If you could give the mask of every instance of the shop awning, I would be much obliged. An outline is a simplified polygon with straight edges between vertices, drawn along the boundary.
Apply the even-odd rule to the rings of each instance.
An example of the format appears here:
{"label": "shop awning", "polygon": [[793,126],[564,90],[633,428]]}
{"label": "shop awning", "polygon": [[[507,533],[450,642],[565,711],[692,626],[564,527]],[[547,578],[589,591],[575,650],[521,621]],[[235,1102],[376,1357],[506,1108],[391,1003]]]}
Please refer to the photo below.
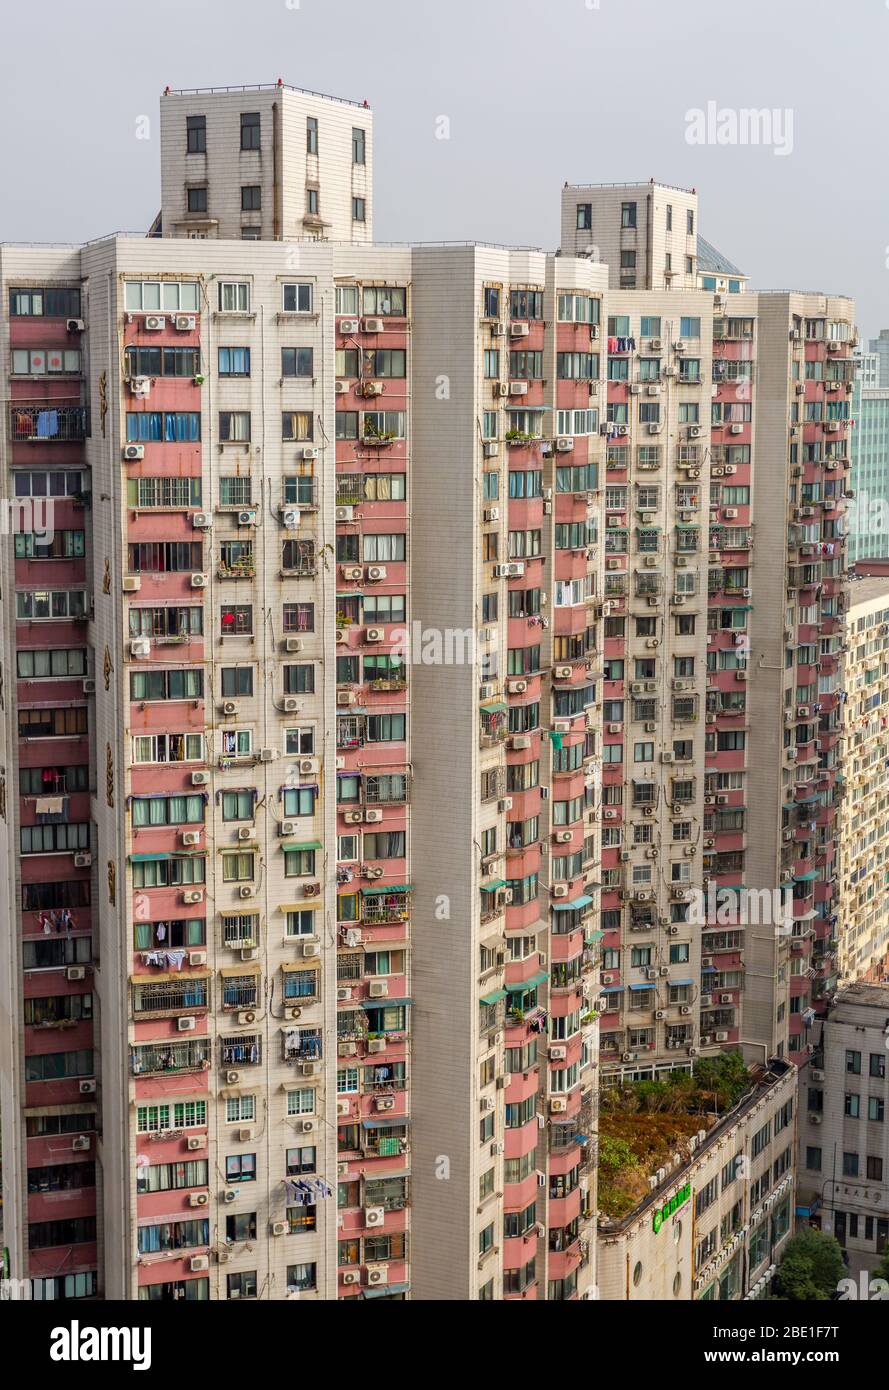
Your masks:
{"label": "shop awning", "polygon": [[506,988],[509,993],[520,993],[535,988],[549,978],[549,971],[543,970],[536,973],[524,981],[516,983],[507,983]]}
{"label": "shop awning", "polygon": [[486,995],[481,997],[479,1003],[488,1006],[495,1004],[507,996],[507,989],[499,989],[493,991]]}
{"label": "shop awning", "polygon": [[567,902],[550,904],[554,911],[578,910],[588,905],[594,901],[591,895],[584,894]]}

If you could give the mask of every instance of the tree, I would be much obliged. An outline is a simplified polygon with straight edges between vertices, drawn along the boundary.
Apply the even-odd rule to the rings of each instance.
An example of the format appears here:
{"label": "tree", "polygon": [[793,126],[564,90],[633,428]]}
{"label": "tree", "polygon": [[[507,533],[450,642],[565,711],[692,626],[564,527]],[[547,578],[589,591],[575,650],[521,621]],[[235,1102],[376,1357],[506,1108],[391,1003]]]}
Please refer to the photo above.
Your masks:
{"label": "tree", "polygon": [[828,1301],[836,1292],[839,1282],[846,1274],[841,1247],[835,1238],[813,1228],[803,1228],[787,1244],[783,1258],[775,1279],[775,1292],[779,1297],[793,1301]]}

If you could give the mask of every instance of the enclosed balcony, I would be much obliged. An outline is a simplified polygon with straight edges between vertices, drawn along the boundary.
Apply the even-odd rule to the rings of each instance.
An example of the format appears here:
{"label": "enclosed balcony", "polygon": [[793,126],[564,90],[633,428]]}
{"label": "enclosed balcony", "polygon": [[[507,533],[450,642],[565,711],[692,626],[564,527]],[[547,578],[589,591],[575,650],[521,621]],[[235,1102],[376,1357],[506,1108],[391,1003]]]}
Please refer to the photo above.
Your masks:
{"label": "enclosed balcony", "polygon": [[17,401],[8,405],[9,438],[12,443],[27,442],[44,444],[53,442],[72,443],[82,442],[89,435],[89,415],[86,407],[79,404],[57,404],[51,401],[31,402]]}

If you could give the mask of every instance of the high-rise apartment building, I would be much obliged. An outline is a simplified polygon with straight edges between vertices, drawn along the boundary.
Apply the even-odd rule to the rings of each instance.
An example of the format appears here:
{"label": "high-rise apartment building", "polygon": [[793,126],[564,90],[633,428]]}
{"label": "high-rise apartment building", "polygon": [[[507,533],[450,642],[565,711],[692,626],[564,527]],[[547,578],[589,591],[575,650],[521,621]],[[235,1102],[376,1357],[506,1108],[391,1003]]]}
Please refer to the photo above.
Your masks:
{"label": "high-rise apartment building", "polygon": [[886,800],[885,771],[889,754],[889,655],[889,578],[872,577],[853,581],[844,632],[843,682],[846,698],[842,708],[841,762],[846,793],[841,802],[837,828],[839,884],[838,919],[834,931],[838,978],[842,984],[864,979],[882,980],[889,960],[889,906],[884,895],[887,853],[885,822]]}
{"label": "high-rise apartment building", "polygon": [[847,547],[849,564],[853,565],[863,560],[885,558],[889,553],[889,356],[889,334],[871,341],[869,353],[856,352],[856,368],[852,406],[855,425],[851,438],[851,480],[855,501],[849,520]]}
{"label": "high-rise apartment building", "polygon": [[[841,532],[853,333],[850,301],[812,294],[746,294],[743,275],[698,237],[696,195],[658,185],[565,188],[561,254],[481,246],[373,246],[370,111],[283,86],[163,95],[161,215],[148,238],[111,238],[79,248],[0,248],[5,479],[25,518],[1,552],[9,604],[2,632],[7,920],[2,996],[5,1235],[12,1270],[42,1297],[572,1299],[594,1296],[598,1078],[643,1079],[736,1046],[753,1062],[802,1058],[830,943],[844,558]],[[771,905],[753,924],[738,906],[754,887]],[[774,900],[793,900],[793,925],[775,924]],[[729,891],[721,916],[705,889]]]}

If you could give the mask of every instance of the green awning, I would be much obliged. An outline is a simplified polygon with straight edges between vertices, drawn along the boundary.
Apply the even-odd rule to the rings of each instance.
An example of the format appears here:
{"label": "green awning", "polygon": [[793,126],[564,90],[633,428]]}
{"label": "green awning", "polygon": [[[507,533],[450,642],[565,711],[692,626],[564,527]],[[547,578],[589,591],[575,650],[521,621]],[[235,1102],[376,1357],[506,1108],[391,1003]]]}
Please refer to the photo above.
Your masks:
{"label": "green awning", "polygon": [[497,989],[480,998],[479,1003],[485,1005],[493,1005],[506,997],[507,993],[507,989]]}
{"label": "green awning", "polygon": [[793,880],[796,882],[805,882],[813,880],[818,877],[818,870],[812,870],[801,874],[793,873]]}
{"label": "green awning", "polygon": [[314,841],[300,842],[284,845],[284,854],[294,852],[320,850],[322,847],[322,842],[318,840],[312,840]]}
{"label": "green awning", "polygon": [[535,988],[549,978],[549,972],[543,969],[520,983],[507,983],[506,988],[509,993],[520,993]]}
{"label": "green awning", "polygon": [[506,887],[507,881],[501,878],[484,881],[480,886],[482,892],[492,892]]}
{"label": "green awning", "polygon": [[587,894],[583,894],[567,902],[561,903],[552,903],[551,905],[554,911],[578,910],[588,905],[593,902],[593,897]]}
{"label": "green awning", "polygon": [[598,930],[590,932],[585,932],[584,939],[586,943],[588,943],[602,939],[605,935],[604,931]]}
{"label": "green awning", "polygon": [[129,862],[153,862],[179,858],[192,857],[196,855],[203,855],[207,852],[203,849],[190,851],[172,851],[144,853],[134,853],[129,856]]}
{"label": "green awning", "polygon": [[373,887],[364,887],[360,889],[361,896],[370,896],[379,895],[387,893],[406,893],[412,891],[412,886],[407,884],[390,885]]}
{"label": "green awning", "polygon": [[508,709],[507,703],[501,700],[498,699],[480,702],[480,708],[487,713],[504,712]]}

